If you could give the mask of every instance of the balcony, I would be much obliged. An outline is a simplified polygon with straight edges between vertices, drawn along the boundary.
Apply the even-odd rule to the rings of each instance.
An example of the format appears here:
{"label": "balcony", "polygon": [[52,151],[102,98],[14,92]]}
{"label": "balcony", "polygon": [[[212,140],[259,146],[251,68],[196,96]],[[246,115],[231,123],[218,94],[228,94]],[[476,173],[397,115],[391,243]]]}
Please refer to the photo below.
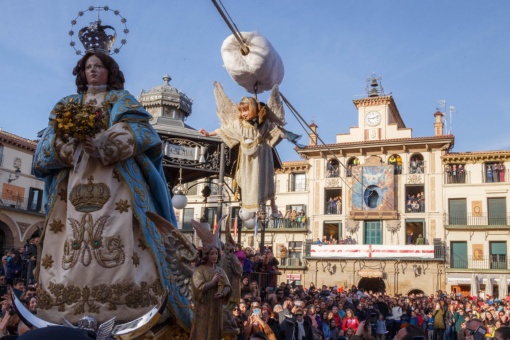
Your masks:
{"label": "balcony", "polygon": [[308,218],[306,217],[305,216],[304,220],[297,218],[294,220],[292,220],[288,218],[277,218],[275,219],[271,218],[267,224],[266,229],[273,229],[271,230],[278,229],[282,230],[287,229],[306,229],[308,226]]}
{"label": "balcony", "polygon": [[504,214],[471,214],[457,215],[445,214],[443,222],[445,227],[456,226],[510,226],[510,214],[502,215]]}
{"label": "balcony", "polygon": [[478,256],[456,257],[454,253],[449,260],[450,268],[455,269],[482,270],[507,270],[510,266],[509,260],[507,254],[490,255],[482,256],[478,255]]}
{"label": "balcony", "polygon": [[312,244],[306,248],[306,256],[312,258],[350,258],[355,259],[364,258],[362,259],[405,258],[427,259],[434,260],[444,260],[444,245],[441,243],[433,245],[365,245],[361,244],[351,245],[320,245]]}
{"label": "balcony", "polygon": [[43,206],[39,202],[39,207],[36,202],[29,202],[29,198],[12,200],[3,198],[0,201],[0,209],[15,210],[27,211],[32,212],[38,214],[44,214],[44,210]]}

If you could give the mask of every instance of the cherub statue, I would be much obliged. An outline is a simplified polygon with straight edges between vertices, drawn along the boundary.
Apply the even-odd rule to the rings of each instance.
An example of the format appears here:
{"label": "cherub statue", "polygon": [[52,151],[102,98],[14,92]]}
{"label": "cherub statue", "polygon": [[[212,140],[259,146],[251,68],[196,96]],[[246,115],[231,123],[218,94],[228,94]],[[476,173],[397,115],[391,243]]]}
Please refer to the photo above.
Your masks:
{"label": "cherub statue", "polygon": [[274,86],[267,105],[252,97],[243,97],[240,103],[236,105],[226,96],[221,85],[215,81],[215,97],[217,105],[217,113],[222,126],[211,133],[201,128],[200,133],[207,137],[212,136],[219,136],[225,144],[232,148],[239,145],[239,154],[235,178],[237,186],[241,189],[241,196],[242,208],[251,212],[255,212],[259,210],[260,205],[265,204],[269,199],[273,217],[278,215],[278,210],[275,201],[274,171],[273,150],[284,137],[294,142],[299,137],[283,129],[283,125],[285,125],[284,112],[278,87]]}

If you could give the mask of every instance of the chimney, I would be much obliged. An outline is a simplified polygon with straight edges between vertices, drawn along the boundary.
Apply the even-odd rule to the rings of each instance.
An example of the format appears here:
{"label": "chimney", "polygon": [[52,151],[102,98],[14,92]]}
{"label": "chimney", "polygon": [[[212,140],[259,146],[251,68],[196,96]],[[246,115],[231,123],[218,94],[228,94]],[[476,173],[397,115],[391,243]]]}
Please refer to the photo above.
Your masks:
{"label": "chimney", "polygon": [[434,112],[435,119],[434,126],[435,136],[442,136],[443,134],[443,132],[444,124],[442,119],[444,115],[443,114],[442,112],[438,111],[435,114]]}
{"label": "chimney", "polygon": [[313,122],[312,123],[310,126],[312,131],[311,131],[309,135],[310,139],[309,145],[312,146],[316,146],[317,144],[317,135],[316,131],[318,126]]}

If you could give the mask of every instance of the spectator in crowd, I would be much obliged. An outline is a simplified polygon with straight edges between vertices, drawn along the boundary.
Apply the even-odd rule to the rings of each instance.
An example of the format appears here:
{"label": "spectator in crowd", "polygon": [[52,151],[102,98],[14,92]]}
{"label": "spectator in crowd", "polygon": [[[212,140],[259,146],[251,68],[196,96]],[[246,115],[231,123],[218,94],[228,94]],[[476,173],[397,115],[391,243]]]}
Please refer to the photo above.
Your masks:
{"label": "spectator in crowd", "polygon": [[358,321],[351,308],[347,309],[346,308],[345,317],[343,320],[342,326],[342,330],[346,333],[347,329],[352,328],[355,334],[357,330],[360,323]]}
{"label": "spectator in crowd", "polygon": [[15,278],[19,278],[21,274],[22,268],[22,260],[20,254],[18,250],[12,250],[9,254],[8,259],[6,277],[6,283],[12,285]]}
{"label": "spectator in crowd", "polygon": [[419,234],[417,239],[416,240],[416,245],[424,245],[424,239],[422,235],[423,234]]}
{"label": "spectator in crowd", "polygon": [[434,320],[434,340],[443,340],[445,329],[444,314],[445,314],[443,309],[440,303],[436,301],[435,307],[433,312]]}

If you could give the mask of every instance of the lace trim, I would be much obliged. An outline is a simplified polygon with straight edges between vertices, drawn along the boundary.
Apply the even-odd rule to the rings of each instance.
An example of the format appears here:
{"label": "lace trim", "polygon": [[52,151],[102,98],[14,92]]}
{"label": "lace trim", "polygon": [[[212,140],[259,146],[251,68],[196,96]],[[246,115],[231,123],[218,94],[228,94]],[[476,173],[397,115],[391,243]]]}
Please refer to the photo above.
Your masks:
{"label": "lace trim", "polygon": [[107,90],[107,85],[87,85],[87,93],[90,94],[96,94],[104,92]]}

